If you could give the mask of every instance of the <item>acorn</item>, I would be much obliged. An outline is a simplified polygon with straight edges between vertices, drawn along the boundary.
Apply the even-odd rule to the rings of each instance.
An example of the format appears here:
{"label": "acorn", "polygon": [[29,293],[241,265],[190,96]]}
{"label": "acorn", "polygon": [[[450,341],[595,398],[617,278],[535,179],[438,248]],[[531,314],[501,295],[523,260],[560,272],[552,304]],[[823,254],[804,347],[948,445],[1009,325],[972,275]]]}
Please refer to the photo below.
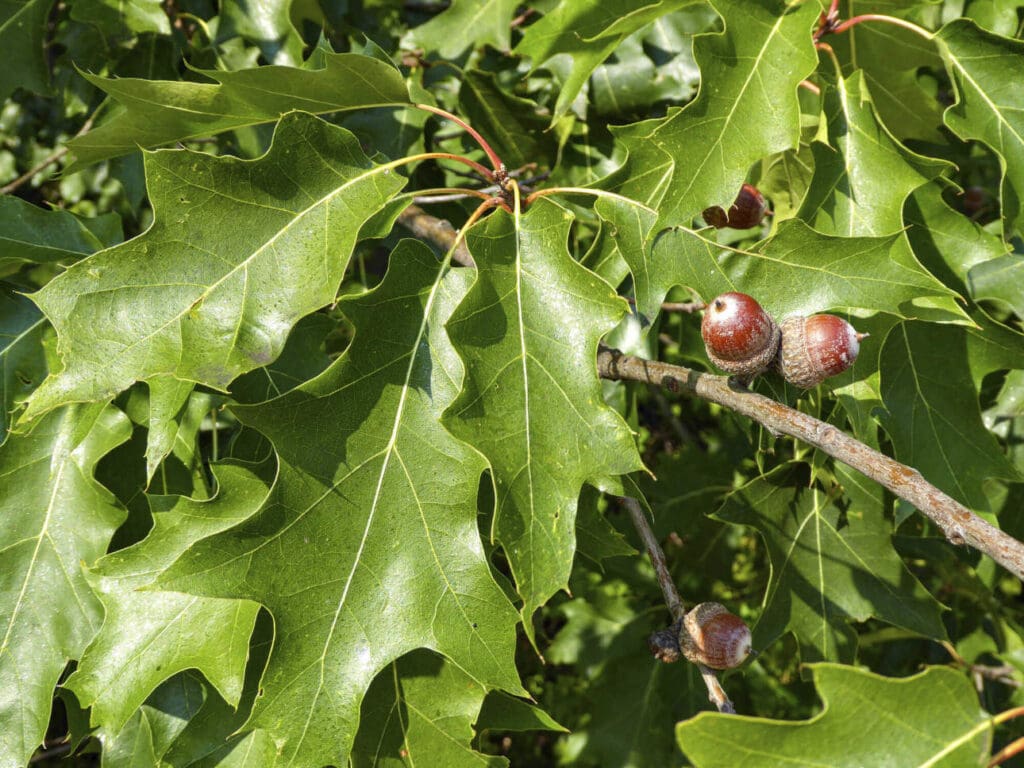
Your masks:
{"label": "acorn", "polygon": [[715,602],[705,602],[697,605],[685,615],[679,635],[679,643],[683,656],[693,663],[702,664],[713,669],[729,669],[741,665],[751,653],[752,639],[750,630],[741,618],[729,612],[722,604]]}
{"label": "acorn", "polygon": [[860,341],[868,335],[859,333],[845,319],[831,315],[815,315],[810,317],[794,316],[786,318],[781,325],[782,341],[776,366],[787,382],[803,389],[812,388],[826,379],[847,370],[858,357]]}
{"label": "acorn", "polygon": [[729,292],[721,295],[710,302],[705,311],[701,326],[701,332],[709,359],[718,368],[731,374],[751,377],[766,370],[776,357],[780,343],[780,329],[772,317],[751,296],[736,292]]}
{"label": "acorn", "polygon": [[719,229],[727,227],[738,229],[748,229],[759,225],[767,213],[767,202],[757,188],[749,184],[744,184],[728,213],[718,206],[709,207],[702,212],[703,218],[709,225]]}

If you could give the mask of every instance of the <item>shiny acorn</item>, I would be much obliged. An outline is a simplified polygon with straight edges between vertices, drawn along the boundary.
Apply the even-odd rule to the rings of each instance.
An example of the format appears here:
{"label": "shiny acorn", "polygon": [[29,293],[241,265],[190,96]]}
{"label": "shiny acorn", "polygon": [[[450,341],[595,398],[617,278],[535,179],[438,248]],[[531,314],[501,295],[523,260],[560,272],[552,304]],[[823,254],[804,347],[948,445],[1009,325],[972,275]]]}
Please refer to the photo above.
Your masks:
{"label": "shiny acorn", "polygon": [[737,229],[748,229],[759,225],[762,221],[767,212],[767,202],[757,188],[749,184],[744,184],[741,189],[735,201],[726,213],[720,206],[709,207],[702,212],[702,216],[707,224],[719,229],[727,227]]}
{"label": "shiny acorn", "polygon": [[814,315],[809,317],[793,316],[786,318],[781,324],[782,340],[776,365],[783,378],[792,385],[805,389],[812,388],[826,379],[847,370],[855,361],[859,353],[860,341],[868,335],[859,333],[845,319],[832,315]]}
{"label": "shiny acorn", "polygon": [[741,618],[729,612],[722,604],[715,602],[705,602],[697,605],[687,613],[683,620],[679,635],[679,645],[684,657],[693,663],[702,664],[713,669],[730,669],[741,665],[752,652],[752,638],[750,630]]}
{"label": "shiny acorn", "polygon": [[728,373],[741,376],[753,376],[766,370],[776,358],[781,338],[780,329],[772,317],[751,296],[736,292],[728,292],[717,297],[708,304],[701,325],[701,332],[709,359],[718,368]]}

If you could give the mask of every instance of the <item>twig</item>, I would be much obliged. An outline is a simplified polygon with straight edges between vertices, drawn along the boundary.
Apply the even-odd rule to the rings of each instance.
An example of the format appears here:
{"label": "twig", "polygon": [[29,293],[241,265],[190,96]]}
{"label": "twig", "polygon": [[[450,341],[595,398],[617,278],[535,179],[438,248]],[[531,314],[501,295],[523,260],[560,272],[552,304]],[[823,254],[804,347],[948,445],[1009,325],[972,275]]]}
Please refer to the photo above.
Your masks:
{"label": "twig", "polygon": [[[70,151],[66,141],[62,146],[58,148],[43,160],[32,168],[17,178],[6,185],[0,188],[0,195],[10,194],[32,178],[38,173],[63,158]],[[83,124],[73,138],[77,138],[89,130],[93,123],[94,116],[90,116]]]}
{"label": "twig", "polygon": [[[636,499],[625,497],[622,502],[629,514],[634,525],[646,548],[655,569],[657,579],[662,591],[665,603],[674,620],[674,624],[670,629],[655,633],[661,641],[670,643],[678,634],[680,622],[685,615],[686,610],[666,564],[664,553],[648,522],[642,507]],[[735,714],[735,708],[719,682],[716,672],[703,665],[697,665],[707,688],[709,699],[716,707],[719,712]],[[672,661],[680,657],[676,654],[674,658],[664,658],[661,660]]]}
{"label": "twig", "polygon": [[657,579],[662,591],[666,605],[674,621],[685,615],[686,610],[668,569],[663,551],[647,520],[644,512],[639,502],[635,499],[626,497],[621,501],[629,513],[632,521],[646,548],[654,567]]}
{"label": "twig", "polygon": [[[660,306],[662,311],[671,312],[693,313],[703,311],[707,306],[701,301],[692,300],[683,302],[663,302]],[[631,297],[626,297],[626,301],[631,305],[635,306],[636,302],[635,298]]]}
{"label": "twig", "polygon": [[954,499],[926,481],[919,472],[867,446],[833,426],[769,398],[733,386],[726,377],[702,373],[680,366],[628,356],[615,349],[601,347],[598,354],[598,370],[603,378],[614,380],[633,380],[660,385],[673,392],[685,392],[726,407],[761,424],[774,434],[787,434],[821,450],[860,472],[910,503],[938,526],[950,542],[956,545],[967,543],[993,559],[1018,578],[1024,580],[1024,544],[994,527]]}
{"label": "twig", "polygon": [[[451,248],[457,237],[457,232],[448,221],[432,216],[416,205],[409,205],[398,217],[397,222],[411,231],[416,237],[430,241],[445,251]],[[452,260],[463,266],[475,266],[475,263],[467,248],[465,241],[461,241],[455,251]]]}
{"label": "twig", "polygon": [[535,8],[530,7],[510,22],[510,28],[516,28],[522,25],[532,17],[536,12]]}

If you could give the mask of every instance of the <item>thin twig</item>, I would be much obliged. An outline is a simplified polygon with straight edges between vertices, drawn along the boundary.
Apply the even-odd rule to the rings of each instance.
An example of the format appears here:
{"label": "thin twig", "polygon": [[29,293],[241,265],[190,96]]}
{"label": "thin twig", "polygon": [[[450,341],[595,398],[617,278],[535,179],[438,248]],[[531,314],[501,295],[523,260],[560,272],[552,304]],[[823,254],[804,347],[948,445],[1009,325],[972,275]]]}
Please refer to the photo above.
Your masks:
{"label": "thin twig", "polygon": [[[636,499],[626,497],[621,500],[629,514],[634,526],[643,542],[654,567],[657,579],[662,591],[665,603],[675,623],[673,627],[677,632],[679,624],[686,612],[685,606],[676,588],[666,563],[664,553],[652,529],[640,504]],[[735,708],[720,683],[715,671],[703,665],[697,664],[708,691],[709,700],[715,705],[719,712],[735,714]]]}
{"label": "thin twig", "polygon": [[614,380],[633,380],[660,385],[673,392],[685,392],[726,407],[761,424],[773,434],[787,434],[821,450],[860,472],[911,504],[935,523],[951,543],[958,545],[966,543],[992,558],[1018,578],[1024,580],[1024,544],[994,527],[970,510],[925,480],[919,472],[867,446],[834,426],[766,397],[732,385],[726,377],[703,373],[680,366],[630,356],[603,346],[598,353],[598,370],[603,378]]}
{"label": "thin twig", "polygon": [[[0,195],[10,194],[32,178],[38,173],[63,158],[69,151],[69,147],[66,141],[62,146],[58,148],[43,160],[32,168],[0,189]],[[94,116],[90,116],[83,124],[73,138],[77,138],[89,130],[93,123]]]}
{"label": "thin twig", "polygon": [[[416,205],[409,205],[398,217],[397,222],[411,231],[416,237],[430,241],[446,252],[456,242],[457,232],[448,221],[432,216]],[[463,266],[476,266],[468,250],[465,241],[461,241],[455,251],[451,260]]]}
{"label": "thin twig", "polygon": [[[662,302],[660,306],[662,311],[687,313],[691,314],[697,312],[702,311],[706,308],[706,304],[700,301],[692,300],[683,302]],[[631,305],[635,306],[636,302],[635,298],[631,297],[626,297],[626,301]]]}
{"label": "thin twig", "polygon": [[646,518],[645,514],[640,504],[636,499],[626,497],[621,500],[627,510],[635,527],[645,546],[653,564],[658,582],[661,588],[665,603],[669,610],[673,621],[682,617],[686,612],[685,606],[682,601],[667,566],[664,553]]}

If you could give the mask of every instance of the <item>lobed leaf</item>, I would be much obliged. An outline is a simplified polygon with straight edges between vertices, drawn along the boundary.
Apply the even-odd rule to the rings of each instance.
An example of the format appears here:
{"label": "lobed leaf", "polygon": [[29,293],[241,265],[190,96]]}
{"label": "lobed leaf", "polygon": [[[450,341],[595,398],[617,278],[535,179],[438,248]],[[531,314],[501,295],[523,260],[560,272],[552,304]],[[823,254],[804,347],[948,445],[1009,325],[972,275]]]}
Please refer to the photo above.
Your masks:
{"label": "lobed leaf", "polygon": [[449,661],[424,651],[416,651],[394,662],[381,672],[369,689],[362,705],[362,723],[353,750],[352,768],[399,768],[418,763],[456,768],[498,768],[509,765],[508,759],[480,753],[472,745],[475,735],[473,725],[481,710],[486,691],[470,676]]}
{"label": "lobed leaf", "polygon": [[508,51],[510,47],[510,23],[517,7],[515,0],[453,0],[448,7],[425,23],[413,29],[405,35],[401,44],[404,49],[422,48],[428,53],[436,53],[445,59],[455,59],[468,50],[487,44],[501,51]]}
{"label": "lobed leaf", "polygon": [[444,418],[449,430],[487,456],[497,491],[493,537],[503,546],[523,602],[522,613],[528,634],[533,638],[532,615],[552,594],[566,585],[575,552],[576,505],[583,483],[642,468],[633,439],[622,417],[604,404],[593,358],[601,335],[614,327],[626,307],[606,283],[573,261],[565,248],[572,214],[542,198],[520,217],[497,212],[467,236],[478,270],[477,282],[447,324],[451,338],[467,369],[463,389]]}
{"label": "lobed leaf", "polygon": [[782,222],[774,235],[747,250],[718,244],[709,230],[696,231],[680,227],[664,232],[654,241],[649,269],[660,296],[671,284],[683,284],[708,301],[722,292],[756,288],[756,299],[778,319],[794,313],[809,314],[830,309],[856,308],[886,312],[899,317],[921,317],[944,322],[968,322],[953,293],[920,267],[908,250],[902,232],[878,237],[835,237],[819,233],[796,219]]}
{"label": "lobed leaf", "polygon": [[266,66],[236,71],[200,70],[200,74],[216,82],[164,81],[129,78],[106,78],[89,74],[83,75],[88,81],[105,92],[123,107],[113,118],[67,144],[76,158],[68,171],[77,170],[86,165],[146,148],[211,135],[247,126],[276,121],[291,110],[302,110],[316,114],[348,110],[401,106],[410,104],[408,91],[399,71],[391,64],[369,56],[351,53],[324,54],[316,59],[319,68],[298,68],[286,66]]}
{"label": "lobed leaf", "polygon": [[876,119],[863,74],[858,70],[847,79],[840,79],[832,86],[826,86],[823,93],[823,122],[818,140],[813,143],[814,170],[807,193],[796,215],[820,232],[848,237],[888,235],[903,228],[902,212],[904,202],[911,193],[952,167],[947,163],[912,153],[896,141]]}
{"label": "lobed leaf", "polygon": [[274,739],[284,760],[299,767],[346,763],[356,734],[361,702],[376,674],[411,649],[428,648],[444,655],[481,686],[522,694],[513,662],[516,613],[490,574],[476,527],[476,498],[484,459],[440,427],[439,416],[457,394],[462,371],[444,334],[444,322],[468,286],[465,270],[447,273],[427,248],[407,240],[394,252],[384,282],[372,292],[340,302],[357,331],[347,352],[317,378],[266,404],[233,408],[243,423],[266,434],[280,457],[279,477],[266,503],[242,525],[194,544],[156,583],[165,589],[212,597],[257,600],[271,611],[275,625],[274,648],[247,728],[264,728]]}
{"label": "lobed leaf", "polygon": [[681,747],[696,768],[735,768],[739,766],[783,765],[798,768],[827,765],[836,768],[860,768],[864,766],[926,766],[942,768],[984,764],[990,752],[992,723],[980,710],[971,682],[959,671],[937,666],[905,679],[885,678],[867,671],[831,664],[815,664],[810,668],[825,710],[808,721],[792,722],[706,713],[678,724],[675,731]]}
{"label": "lobed leaf", "polygon": [[796,465],[783,465],[732,493],[713,517],[724,521],[752,526],[762,533],[772,566],[761,615],[753,631],[755,649],[764,649],[788,630],[797,636],[803,663],[823,660],[853,662],[856,650],[856,635],[849,620],[863,622],[872,616],[926,637],[944,639],[947,634],[941,619],[942,607],[905,567],[891,544],[891,529],[879,509],[855,506],[842,511],[821,489],[800,487]]}
{"label": "lobed leaf", "polygon": [[104,553],[115,529],[126,517],[109,492],[95,481],[92,474],[99,459],[129,437],[130,427],[126,416],[111,406],[100,404],[91,406],[75,405],[49,415],[29,434],[13,434],[0,448],[0,483],[6,492],[0,498],[0,533],[4,565],[0,572],[0,724],[0,765],[25,765],[46,734],[54,687],[67,662],[79,657],[100,626],[103,612],[80,567],[96,560]]}
{"label": "lobed leaf", "polygon": [[628,36],[668,13],[694,3],[694,0],[648,0],[639,4],[633,0],[562,0],[554,8],[525,30],[523,38],[516,46],[515,53],[531,58],[534,71],[543,66],[554,56],[567,56],[570,61],[570,71],[561,84],[552,117],[553,122],[567,112],[593,72]]}
{"label": "lobed leaf", "polygon": [[83,706],[91,707],[91,722],[113,736],[160,684],[175,674],[192,668],[201,671],[228,704],[237,706],[241,693],[250,640],[259,606],[254,602],[194,596],[152,589],[159,574],[198,541],[238,524],[256,511],[268,496],[274,468],[272,461],[261,474],[234,465],[220,465],[217,470],[218,492],[214,499],[202,501],[176,497],[153,497],[153,529],[143,542],[103,557],[87,575],[104,607],[105,616],[102,627],[81,658],[77,669],[65,683]]}
{"label": "lobed leaf", "polygon": [[798,83],[814,70],[816,58],[810,33],[820,11],[816,3],[787,4],[778,0],[754,4],[740,0],[714,0],[713,4],[725,21],[725,32],[695,37],[694,54],[701,71],[701,87],[696,99],[680,110],[671,110],[666,117],[632,124],[612,131],[629,154],[624,165],[604,182],[619,193],[659,209],[658,227],[687,224],[709,205],[730,206],[750,167],[765,156],[798,145],[800,113],[796,92]]}
{"label": "lobed leaf", "polygon": [[113,213],[92,219],[84,219],[64,210],[45,210],[16,197],[0,196],[0,275],[13,272],[26,264],[55,264],[75,261],[122,240],[120,218]]}
{"label": "lobed leaf", "polygon": [[[989,347],[987,339],[996,332],[983,329],[979,331],[923,323],[905,322],[896,326],[885,339],[879,363],[884,373],[881,392],[885,410],[882,416],[882,424],[892,441],[896,459],[921,471],[925,478],[969,507],[985,511],[989,505],[984,487],[987,477],[1020,480],[1021,474],[1008,461],[1003,449],[982,422],[978,396],[978,386],[984,369],[973,374],[969,359],[972,347]],[[988,369],[1024,367],[1024,337],[1018,336],[984,351]]]}
{"label": "lobed leaf", "polygon": [[155,213],[154,223],[143,235],[77,263],[32,296],[56,328],[63,369],[49,377],[31,398],[26,420],[66,402],[107,399],[136,382],[166,375],[223,390],[236,376],[269,363],[278,356],[290,329],[299,319],[333,300],[362,224],[383,208],[405,181],[387,167],[369,162],[350,133],[304,113],[291,113],[282,118],[266,156],[250,162],[183,151],[162,151],[146,155],[148,184]]}
{"label": "lobed leaf", "polygon": [[1024,42],[998,36],[981,29],[970,19],[957,19],[942,27],[935,36],[948,71],[957,91],[957,102],[945,111],[944,120],[947,126],[963,139],[975,139],[985,142],[1000,156],[1003,175],[1001,193],[1004,236],[1007,240],[1024,225],[1024,93],[1019,87]]}

